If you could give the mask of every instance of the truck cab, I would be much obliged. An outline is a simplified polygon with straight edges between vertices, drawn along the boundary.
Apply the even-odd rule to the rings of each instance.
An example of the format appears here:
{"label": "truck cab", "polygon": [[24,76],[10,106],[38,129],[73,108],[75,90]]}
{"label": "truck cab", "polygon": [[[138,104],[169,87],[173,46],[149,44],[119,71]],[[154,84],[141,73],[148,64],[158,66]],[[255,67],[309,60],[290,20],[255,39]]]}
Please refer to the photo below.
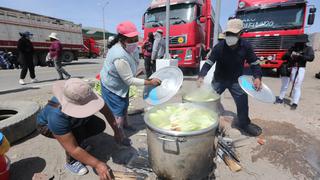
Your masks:
{"label": "truck cab", "polygon": [[[169,43],[171,56],[177,58],[179,61],[179,67],[197,69],[199,68],[200,62],[204,57],[202,57],[203,51],[206,51],[213,46],[213,12],[211,6],[211,0],[191,0],[187,1],[183,0],[171,0],[170,9],[170,30],[169,34],[170,36]],[[162,29],[165,34],[165,21],[166,13],[165,0],[153,0],[150,6],[145,13],[143,17],[144,41],[146,41],[149,32],[154,32],[158,29]]]}
{"label": "truck cab", "polygon": [[96,41],[92,38],[90,38],[84,37],[84,40],[82,52],[86,53],[88,58],[97,58],[100,54],[100,49],[97,45]]}
{"label": "truck cab", "polygon": [[251,43],[260,61],[262,68],[268,68],[279,69],[283,62],[282,57],[287,50],[289,48],[294,44],[297,37],[304,35],[304,29],[306,24],[310,25],[313,24],[315,8],[310,8],[308,23],[305,22],[306,18],[307,2],[304,0],[239,0],[238,7],[236,14],[236,18],[242,19],[244,23],[244,32],[241,36]]}

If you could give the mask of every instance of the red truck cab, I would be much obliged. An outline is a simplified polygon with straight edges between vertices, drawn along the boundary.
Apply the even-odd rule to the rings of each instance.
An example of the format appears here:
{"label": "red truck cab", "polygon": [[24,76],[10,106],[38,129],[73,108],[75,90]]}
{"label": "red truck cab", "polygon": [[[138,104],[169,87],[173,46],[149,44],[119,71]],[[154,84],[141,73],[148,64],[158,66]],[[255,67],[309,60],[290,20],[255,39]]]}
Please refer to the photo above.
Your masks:
{"label": "red truck cab", "polygon": [[[170,52],[171,56],[177,58],[179,61],[179,67],[186,68],[198,69],[201,61],[204,57],[202,52],[210,49],[213,45],[213,11],[211,5],[211,0],[171,0],[170,9],[170,37],[169,41],[170,45]],[[165,28],[166,6],[165,8],[166,0],[153,0],[150,6],[145,13],[143,18],[144,40],[148,37],[148,32],[154,32],[158,29],[162,29],[165,34]]]}
{"label": "red truck cab", "polygon": [[100,49],[101,48],[97,47],[96,41],[92,38],[85,38],[84,36],[83,48],[83,52],[87,54],[88,58],[97,58],[100,54]]}
{"label": "red truck cab", "polygon": [[[287,50],[289,48],[295,43],[295,39],[305,33],[304,30],[306,23],[305,21],[306,17],[307,3],[305,0],[239,0],[238,7],[236,13],[236,17],[243,20],[244,24],[244,32],[242,35],[243,38],[250,42],[254,49],[254,50],[258,57],[262,68],[274,68],[279,69],[283,62],[282,57]],[[313,24],[315,8],[310,8],[310,13],[308,21],[308,25]]]}

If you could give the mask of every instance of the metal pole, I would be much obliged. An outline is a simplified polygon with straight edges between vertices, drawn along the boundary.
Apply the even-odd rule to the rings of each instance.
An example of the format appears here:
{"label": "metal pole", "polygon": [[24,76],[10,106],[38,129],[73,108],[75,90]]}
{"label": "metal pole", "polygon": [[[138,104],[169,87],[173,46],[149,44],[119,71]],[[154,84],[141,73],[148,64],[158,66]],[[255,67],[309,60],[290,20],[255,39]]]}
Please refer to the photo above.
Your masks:
{"label": "metal pole", "polygon": [[169,59],[171,58],[169,52],[169,41],[170,35],[169,37],[170,29],[170,0],[167,0],[166,3],[166,39],[165,43],[166,43],[165,55],[165,59]]}
{"label": "metal pole", "polygon": [[216,0],[215,18],[214,21],[214,43],[213,41],[214,47],[218,42],[219,26],[220,22],[220,16],[221,4],[221,0]]}
{"label": "metal pole", "polygon": [[105,35],[105,15],[104,11],[106,6],[107,6],[109,2],[106,2],[104,6],[102,7],[103,15],[103,58],[105,56],[106,48],[105,49],[106,45],[106,41],[105,43],[106,40]]}

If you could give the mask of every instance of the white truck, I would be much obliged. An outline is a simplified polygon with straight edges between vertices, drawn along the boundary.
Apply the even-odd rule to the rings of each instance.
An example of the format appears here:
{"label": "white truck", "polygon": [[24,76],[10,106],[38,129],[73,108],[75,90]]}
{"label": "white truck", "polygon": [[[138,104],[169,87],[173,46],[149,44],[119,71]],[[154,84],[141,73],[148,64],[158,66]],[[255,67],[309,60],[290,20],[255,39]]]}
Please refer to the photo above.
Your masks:
{"label": "white truck", "polygon": [[23,11],[20,11],[2,7],[0,7],[0,50],[10,51],[16,54],[17,52],[17,43],[20,37],[19,32],[23,32],[28,31],[32,33],[33,37],[31,40],[34,46],[35,50],[34,57],[34,61],[35,65],[46,66],[45,60],[50,44],[48,36],[53,32],[56,32],[63,46],[63,50],[62,57],[63,61],[68,62],[75,60],[77,61],[78,53],[83,50],[83,41],[82,28],[81,24],[76,24],[72,22],[64,20]]}

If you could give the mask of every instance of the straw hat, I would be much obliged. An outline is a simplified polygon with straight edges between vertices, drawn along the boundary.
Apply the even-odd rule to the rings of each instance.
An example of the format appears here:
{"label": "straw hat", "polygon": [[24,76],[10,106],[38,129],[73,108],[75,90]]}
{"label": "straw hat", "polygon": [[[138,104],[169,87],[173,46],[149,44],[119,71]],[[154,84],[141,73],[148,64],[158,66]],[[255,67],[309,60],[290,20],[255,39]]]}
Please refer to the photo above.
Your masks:
{"label": "straw hat", "polygon": [[105,104],[103,99],[98,95],[94,92],[93,92],[91,88],[87,83],[80,79],[76,78],[72,78],[65,81],[59,81],[54,84],[52,89],[54,95],[58,100],[61,106],[61,111],[67,115],[77,118],[83,118],[88,117],[96,113],[101,109],[102,109]]}

